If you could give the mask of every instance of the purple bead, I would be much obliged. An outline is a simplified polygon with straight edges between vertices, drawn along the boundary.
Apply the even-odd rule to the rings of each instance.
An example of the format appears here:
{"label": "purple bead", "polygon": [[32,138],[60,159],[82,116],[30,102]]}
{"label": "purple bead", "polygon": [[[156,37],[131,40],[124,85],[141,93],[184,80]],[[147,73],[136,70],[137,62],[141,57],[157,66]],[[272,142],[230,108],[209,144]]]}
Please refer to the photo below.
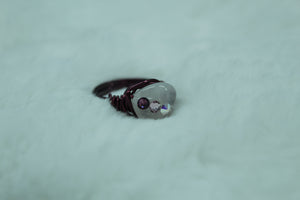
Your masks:
{"label": "purple bead", "polygon": [[143,97],[139,99],[137,104],[140,109],[144,109],[143,110],[148,108],[150,104],[148,99],[144,97]]}

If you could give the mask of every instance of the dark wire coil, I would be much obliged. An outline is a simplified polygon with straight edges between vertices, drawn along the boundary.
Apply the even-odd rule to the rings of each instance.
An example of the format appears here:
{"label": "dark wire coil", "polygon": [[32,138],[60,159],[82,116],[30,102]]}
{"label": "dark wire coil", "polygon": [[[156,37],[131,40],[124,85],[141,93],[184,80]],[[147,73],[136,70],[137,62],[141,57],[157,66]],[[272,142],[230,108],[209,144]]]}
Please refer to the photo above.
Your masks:
{"label": "dark wire coil", "polygon": [[121,95],[121,97],[118,95],[112,95],[110,92],[109,96],[110,102],[113,107],[115,107],[116,110],[120,111],[125,112],[129,115],[134,115],[134,112],[132,106],[129,105],[131,105],[131,101],[129,97],[125,95]]}

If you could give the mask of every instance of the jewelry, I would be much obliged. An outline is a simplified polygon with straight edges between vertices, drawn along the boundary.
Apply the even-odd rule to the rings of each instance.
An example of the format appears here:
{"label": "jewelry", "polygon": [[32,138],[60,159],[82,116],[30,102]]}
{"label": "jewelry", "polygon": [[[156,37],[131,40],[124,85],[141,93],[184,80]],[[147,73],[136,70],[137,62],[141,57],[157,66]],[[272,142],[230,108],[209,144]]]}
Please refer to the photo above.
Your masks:
{"label": "jewelry", "polygon": [[[151,118],[156,119],[163,118],[170,115],[172,113],[173,107],[176,97],[176,92],[173,86],[169,84],[159,80],[155,79],[118,79],[106,82],[105,82],[97,86],[93,91],[94,94],[100,98],[106,99],[109,98],[111,105],[116,108],[116,110],[127,113],[128,115],[137,117],[138,118]],[[117,90],[121,89],[127,87],[123,95],[112,95],[111,92]]]}

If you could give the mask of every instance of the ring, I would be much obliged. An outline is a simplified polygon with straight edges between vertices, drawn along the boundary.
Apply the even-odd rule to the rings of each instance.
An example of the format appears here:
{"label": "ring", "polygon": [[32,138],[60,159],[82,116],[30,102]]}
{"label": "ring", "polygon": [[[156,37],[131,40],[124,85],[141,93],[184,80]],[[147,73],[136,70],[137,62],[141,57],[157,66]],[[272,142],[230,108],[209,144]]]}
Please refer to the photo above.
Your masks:
{"label": "ring", "polygon": [[[106,82],[103,83],[94,88],[93,92],[97,97],[105,99],[109,98],[111,104],[116,110],[127,113],[128,115],[133,116],[139,118],[149,118],[156,119],[163,118],[170,115],[172,112],[176,97],[176,92],[173,86],[169,84],[159,80],[155,79],[143,79],[137,78],[135,79],[119,79]],[[127,87],[123,95],[112,95],[111,92],[117,90],[121,89]]]}

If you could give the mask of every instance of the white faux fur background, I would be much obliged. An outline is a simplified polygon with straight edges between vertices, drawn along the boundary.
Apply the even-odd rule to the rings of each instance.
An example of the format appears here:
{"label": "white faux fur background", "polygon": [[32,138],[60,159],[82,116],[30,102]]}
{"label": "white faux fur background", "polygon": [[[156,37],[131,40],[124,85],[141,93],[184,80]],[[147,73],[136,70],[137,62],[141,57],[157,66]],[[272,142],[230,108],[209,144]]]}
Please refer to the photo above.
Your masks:
{"label": "white faux fur background", "polygon": [[[125,1],[109,0],[29,0],[25,1],[9,0],[0,0],[0,200],[213,200],[300,200],[300,0],[257,0],[249,1],[227,0],[193,0],[179,1],[163,0],[145,1],[131,0]],[[161,120],[144,120],[131,118],[114,110],[107,101],[97,98],[91,94],[92,88],[103,81],[124,77],[146,77],[160,79],[172,84],[177,90],[176,110],[171,117]]]}

